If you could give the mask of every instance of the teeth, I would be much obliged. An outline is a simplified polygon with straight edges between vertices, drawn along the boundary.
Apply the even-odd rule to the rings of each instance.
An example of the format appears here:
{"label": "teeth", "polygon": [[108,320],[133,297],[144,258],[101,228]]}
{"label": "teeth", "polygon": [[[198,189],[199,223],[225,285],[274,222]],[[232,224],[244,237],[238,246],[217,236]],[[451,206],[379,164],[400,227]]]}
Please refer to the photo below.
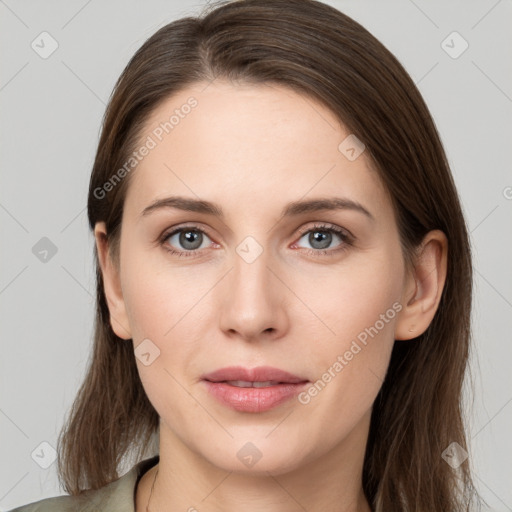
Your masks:
{"label": "teeth", "polygon": [[237,380],[234,380],[236,381],[226,381],[226,383],[236,387],[245,387],[243,388],[252,387],[259,388],[264,387],[268,387],[270,386],[279,384],[280,383],[275,381],[255,382]]}

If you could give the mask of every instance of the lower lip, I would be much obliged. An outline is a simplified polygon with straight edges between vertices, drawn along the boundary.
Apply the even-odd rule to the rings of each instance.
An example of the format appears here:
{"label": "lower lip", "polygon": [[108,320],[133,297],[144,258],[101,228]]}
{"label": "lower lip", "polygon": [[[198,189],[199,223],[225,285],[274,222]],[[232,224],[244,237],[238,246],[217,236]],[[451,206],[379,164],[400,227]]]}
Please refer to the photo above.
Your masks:
{"label": "lower lip", "polygon": [[227,383],[204,381],[209,392],[222,403],[236,410],[243,412],[263,412],[276,407],[296,396],[309,382],[305,382],[296,384],[281,384],[260,388],[246,388],[233,386]]}

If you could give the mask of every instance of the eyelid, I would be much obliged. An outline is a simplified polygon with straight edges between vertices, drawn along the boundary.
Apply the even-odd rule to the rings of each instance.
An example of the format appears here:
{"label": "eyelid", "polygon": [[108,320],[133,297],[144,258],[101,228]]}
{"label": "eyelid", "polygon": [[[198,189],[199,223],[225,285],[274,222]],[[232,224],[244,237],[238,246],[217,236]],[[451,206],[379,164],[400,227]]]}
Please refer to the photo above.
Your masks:
{"label": "eyelid", "polygon": [[355,240],[355,236],[347,229],[343,227],[327,222],[316,222],[313,226],[307,225],[309,226],[302,227],[298,230],[301,237],[306,233],[316,230],[324,230],[328,231],[331,230],[341,233],[351,240]]}
{"label": "eyelid", "polygon": [[174,233],[178,231],[184,230],[186,229],[195,230],[206,233],[210,237],[209,228],[205,227],[200,223],[192,222],[187,222],[183,224],[178,224],[169,228],[167,228],[163,231],[161,236],[169,236]]}

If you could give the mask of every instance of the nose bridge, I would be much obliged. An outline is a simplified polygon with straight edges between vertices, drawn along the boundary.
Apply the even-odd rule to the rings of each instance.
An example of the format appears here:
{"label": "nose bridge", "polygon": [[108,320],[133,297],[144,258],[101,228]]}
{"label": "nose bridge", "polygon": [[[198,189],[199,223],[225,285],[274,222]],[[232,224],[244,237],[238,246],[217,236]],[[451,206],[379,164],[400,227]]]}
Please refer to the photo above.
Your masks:
{"label": "nose bridge", "polygon": [[247,237],[237,246],[233,256],[233,269],[229,276],[225,298],[222,302],[221,321],[221,326],[224,331],[236,331],[245,338],[253,338],[270,329],[281,330],[284,326],[282,322],[284,317],[284,312],[280,310],[283,301],[281,296],[284,292],[281,287],[277,285],[275,277],[269,267],[273,267],[271,253],[252,237]]}
{"label": "nose bridge", "polygon": [[233,259],[234,272],[232,274],[232,288],[234,293],[238,295],[240,299],[247,297],[257,300],[259,296],[264,296],[270,292],[269,273],[269,259],[268,251],[263,251],[259,254],[256,254],[255,249],[251,247],[247,250],[242,250],[243,246],[239,246]]}

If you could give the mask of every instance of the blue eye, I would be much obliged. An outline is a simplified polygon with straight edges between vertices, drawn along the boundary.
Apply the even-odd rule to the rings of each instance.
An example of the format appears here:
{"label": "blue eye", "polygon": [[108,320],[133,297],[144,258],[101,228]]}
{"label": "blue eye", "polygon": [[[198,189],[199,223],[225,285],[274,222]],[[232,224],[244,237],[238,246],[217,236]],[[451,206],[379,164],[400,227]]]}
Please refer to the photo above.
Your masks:
{"label": "blue eye", "polygon": [[[317,224],[312,228],[302,231],[301,241],[304,237],[310,245],[307,252],[313,256],[324,255],[329,255],[345,249],[352,244],[353,240],[351,235],[346,231],[332,225]],[[336,237],[341,241],[336,249],[329,248]]]}
{"label": "blue eye", "polygon": [[[167,250],[173,254],[176,254],[180,256],[194,256],[202,247],[205,237],[209,238],[204,231],[194,226],[192,227],[182,227],[165,234],[162,239],[161,242]],[[172,248],[177,245],[181,246],[184,250]],[[171,241],[175,245],[169,245]]]}

